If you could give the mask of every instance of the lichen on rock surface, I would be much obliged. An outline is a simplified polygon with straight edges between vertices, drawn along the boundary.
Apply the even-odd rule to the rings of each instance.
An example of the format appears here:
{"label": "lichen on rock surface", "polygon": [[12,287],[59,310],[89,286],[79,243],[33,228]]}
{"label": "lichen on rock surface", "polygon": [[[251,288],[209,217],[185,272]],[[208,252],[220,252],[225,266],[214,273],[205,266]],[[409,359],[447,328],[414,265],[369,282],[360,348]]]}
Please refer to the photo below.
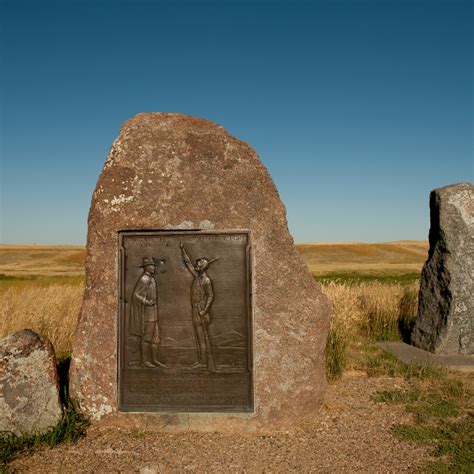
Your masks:
{"label": "lichen on rock surface", "polygon": [[16,332],[12,335],[0,340],[0,431],[10,432],[16,435],[29,434],[42,432],[54,426],[60,419],[62,415],[62,408],[59,395],[58,378],[54,350],[50,341],[28,329]]}

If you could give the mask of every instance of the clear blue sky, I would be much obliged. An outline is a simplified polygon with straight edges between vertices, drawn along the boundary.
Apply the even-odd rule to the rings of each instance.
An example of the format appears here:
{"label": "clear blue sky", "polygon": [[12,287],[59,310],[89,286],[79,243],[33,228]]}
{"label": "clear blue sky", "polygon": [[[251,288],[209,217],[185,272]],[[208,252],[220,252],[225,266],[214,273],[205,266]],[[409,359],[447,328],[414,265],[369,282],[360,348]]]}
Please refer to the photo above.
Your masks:
{"label": "clear blue sky", "polygon": [[290,229],[296,241],[378,241],[427,238],[429,223],[428,197],[430,189],[461,181],[473,181],[473,2],[452,0],[255,1],[211,1],[1,0],[1,180],[2,216],[1,241],[13,243],[85,243],[87,216],[91,195],[106,155],[123,122],[140,111],[174,111],[211,119],[254,147],[269,170],[286,205]]}

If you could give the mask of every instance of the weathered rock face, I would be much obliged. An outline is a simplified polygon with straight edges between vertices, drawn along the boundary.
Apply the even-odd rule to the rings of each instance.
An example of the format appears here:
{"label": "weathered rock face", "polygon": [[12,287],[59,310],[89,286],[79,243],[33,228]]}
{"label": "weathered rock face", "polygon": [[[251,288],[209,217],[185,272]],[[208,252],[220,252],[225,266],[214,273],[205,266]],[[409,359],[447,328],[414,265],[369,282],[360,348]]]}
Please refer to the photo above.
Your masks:
{"label": "weathered rock face", "polygon": [[[285,429],[316,413],[322,402],[325,389],[324,352],[330,306],[293,246],[293,241],[288,232],[285,211],[272,180],[256,154],[248,145],[236,139],[212,122],[178,114],[151,113],[137,115],[125,124],[113,145],[94,192],[89,218],[86,267],[86,289],[74,346],[71,371],[72,393],[81,400],[81,408],[94,420],[103,418],[110,423],[144,426],[166,430],[236,430],[249,431]],[[249,229],[252,235],[253,263],[254,375],[255,413],[197,413],[123,413],[118,411],[117,396],[118,232],[128,229],[188,229],[217,230]]]}
{"label": "weathered rock face", "polygon": [[59,389],[54,350],[49,340],[28,329],[17,332],[10,336],[0,340],[0,431],[10,431],[17,435],[28,434],[45,431],[56,424],[62,416],[62,409],[59,394]]}
{"label": "weathered rock face", "polygon": [[468,183],[462,183],[433,190],[430,196],[430,204],[431,222],[429,236],[430,247],[428,259],[423,268],[419,296],[419,312],[412,335],[412,344],[420,348],[439,354],[459,353],[464,354],[474,354],[474,186]]}

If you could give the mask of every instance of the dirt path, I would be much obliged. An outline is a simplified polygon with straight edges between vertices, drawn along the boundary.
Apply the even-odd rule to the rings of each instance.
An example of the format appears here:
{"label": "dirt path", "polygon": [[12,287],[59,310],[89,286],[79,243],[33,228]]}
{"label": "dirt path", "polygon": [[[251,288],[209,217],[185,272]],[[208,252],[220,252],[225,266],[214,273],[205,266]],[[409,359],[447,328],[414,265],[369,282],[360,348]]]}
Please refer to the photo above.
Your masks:
{"label": "dirt path", "polygon": [[41,451],[15,460],[9,467],[20,472],[139,472],[143,474],[190,471],[203,472],[368,472],[372,473],[408,471],[429,460],[429,449],[397,440],[390,432],[390,427],[398,423],[409,420],[403,408],[370,401],[370,396],[378,390],[390,390],[406,387],[404,379],[384,378],[368,378],[362,374],[351,373],[344,376],[342,380],[331,385],[328,390],[325,403],[317,423],[291,433],[282,433],[269,436],[246,436],[192,433],[176,435],[121,429],[90,428],[85,438],[74,446],[63,446]]}

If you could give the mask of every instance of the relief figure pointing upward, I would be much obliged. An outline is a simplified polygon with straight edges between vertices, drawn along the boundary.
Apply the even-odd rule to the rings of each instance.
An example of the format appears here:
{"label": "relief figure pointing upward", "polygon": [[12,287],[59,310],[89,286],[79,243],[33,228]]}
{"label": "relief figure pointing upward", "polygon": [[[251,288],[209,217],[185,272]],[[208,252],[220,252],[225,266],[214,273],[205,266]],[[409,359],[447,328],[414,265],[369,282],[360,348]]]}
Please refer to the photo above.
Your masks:
{"label": "relief figure pointing upward", "polygon": [[198,352],[198,360],[191,368],[206,368],[214,373],[215,366],[209,334],[208,328],[211,323],[210,309],[214,299],[212,280],[206,272],[210,264],[218,259],[209,260],[206,258],[198,258],[194,266],[184,247],[183,243],[179,243],[184,263],[189,273],[194,277],[191,286],[191,296],[192,316]]}

